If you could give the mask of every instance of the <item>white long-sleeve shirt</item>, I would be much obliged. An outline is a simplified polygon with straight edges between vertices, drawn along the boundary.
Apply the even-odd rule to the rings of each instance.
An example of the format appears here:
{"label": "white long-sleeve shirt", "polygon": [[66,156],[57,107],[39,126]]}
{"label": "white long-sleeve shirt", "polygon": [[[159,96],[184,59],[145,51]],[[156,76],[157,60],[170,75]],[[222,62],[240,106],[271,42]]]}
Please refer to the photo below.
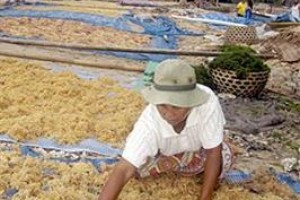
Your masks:
{"label": "white long-sleeve shirt", "polygon": [[123,152],[122,157],[138,168],[144,164],[148,157],[153,157],[159,152],[164,155],[169,156],[188,151],[192,152],[198,150],[202,147],[206,149],[213,148],[219,145],[223,140],[223,129],[225,122],[224,116],[217,96],[213,92],[212,90],[205,86],[201,85],[196,86],[208,93],[210,96],[208,100],[205,104],[193,108],[187,119],[185,127],[180,133],[176,133],[171,125],[166,122],[160,115],[155,105],[149,104],[142,113],[137,122],[136,122],[132,131],[127,138],[125,148]]}

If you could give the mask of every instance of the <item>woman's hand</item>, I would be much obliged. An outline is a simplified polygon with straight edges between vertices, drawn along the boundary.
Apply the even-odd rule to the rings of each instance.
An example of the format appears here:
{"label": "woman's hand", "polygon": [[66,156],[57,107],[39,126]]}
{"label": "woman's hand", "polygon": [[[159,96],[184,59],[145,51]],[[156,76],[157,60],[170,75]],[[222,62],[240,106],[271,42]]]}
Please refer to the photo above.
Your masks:
{"label": "woman's hand", "polygon": [[123,159],[115,166],[115,167],[110,175],[108,180],[102,189],[102,190],[99,196],[98,200],[113,200],[117,199],[118,196],[124,186],[134,175],[136,171],[136,169],[132,164],[127,161]]}
{"label": "woman's hand", "polygon": [[221,152],[222,148],[222,144],[220,144],[220,145],[214,148],[210,149],[206,149],[206,158],[204,172],[204,181],[202,190],[200,198],[200,200],[211,200],[212,198],[213,191],[217,184],[216,185],[217,181],[219,175],[220,175],[222,167],[222,163],[221,161],[222,157]]}

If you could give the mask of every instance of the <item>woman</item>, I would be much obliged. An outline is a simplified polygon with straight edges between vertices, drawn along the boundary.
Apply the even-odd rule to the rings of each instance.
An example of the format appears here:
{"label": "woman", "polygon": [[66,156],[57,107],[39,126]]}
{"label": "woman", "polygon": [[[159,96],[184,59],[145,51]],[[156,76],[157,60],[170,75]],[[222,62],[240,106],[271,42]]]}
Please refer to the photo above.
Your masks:
{"label": "woman", "polygon": [[202,85],[196,84],[196,77],[194,69],[184,61],[175,59],[172,59],[164,61],[158,65],[154,75],[153,84],[145,88],[141,93],[149,103],[134,126],[133,130],[127,138],[125,148],[122,155],[122,160],[116,165],[114,169],[102,190],[98,200],[116,200],[122,189],[132,177],[136,176],[142,178],[148,176],[155,176],[168,171],[183,175],[195,175],[204,172],[204,179],[203,188],[199,194],[194,194],[200,197],[199,200],[211,200],[213,191],[217,185],[218,179],[222,177],[223,173],[228,170],[231,164],[231,153],[229,147],[223,141],[223,130],[225,122],[224,116],[217,97],[210,89]]}
{"label": "woman", "polygon": [[245,17],[246,19],[246,24],[249,24],[252,17],[253,5],[253,1],[251,0],[247,0],[247,5]]}

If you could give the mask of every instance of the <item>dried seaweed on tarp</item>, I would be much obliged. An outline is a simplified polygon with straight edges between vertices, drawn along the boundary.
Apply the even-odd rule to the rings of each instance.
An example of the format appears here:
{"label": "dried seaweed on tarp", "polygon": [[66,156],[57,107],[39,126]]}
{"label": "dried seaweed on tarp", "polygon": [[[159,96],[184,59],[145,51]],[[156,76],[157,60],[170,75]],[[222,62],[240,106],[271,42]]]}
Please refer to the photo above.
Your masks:
{"label": "dried seaweed on tarp", "polygon": [[103,7],[102,8],[92,7],[90,5],[90,7],[71,5],[62,5],[56,4],[58,5],[48,6],[26,6],[20,7],[17,9],[22,10],[38,10],[42,11],[57,10],[77,12],[84,13],[95,14],[108,16],[115,17],[119,17],[126,12],[125,8],[123,11],[117,8],[116,9]]}
{"label": "dried seaweed on tarp", "polygon": [[144,101],[138,93],[121,87],[113,80],[106,78],[91,81],[78,78],[77,76],[70,72],[54,73],[43,68],[39,65],[30,63],[13,60],[0,60],[0,132],[9,134],[12,138],[23,141],[26,140],[34,140],[41,137],[51,138],[63,143],[75,143],[87,138],[96,138],[102,141],[115,144],[121,144],[127,136],[144,105]]}
{"label": "dried seaweed on tarp", "polygon": [[19,36],[29,38],[36,38],[43,39],[49,41],[67,43],[96,44],[100,46],[135,48],[143,46],[149,46],[151,38],[147,35],[137,34],[132,33],[115,29],[111,27],[102,27],[89,25],[81,22],[72,21],[68,20],[56,19],[57,20],[40,18],[39,19],[33,18],[28,18],[24,17],[20,18],[0,17],[0,31],[13,36]]}
{"label": "dried seaweed on tarp", "polygon": [[[23,157],[19,154],[15,152],[0,152],[0,190],[6,194],[10,193],[14,200],[40,199],[60,199],[85,200],[96,199],[98,194],[108,177],[112,167],[107,166],[99,173],[93,166],[85,163],[76,163],[71,165],[27,157]],[[156,178],[150,178],[139,180],[132,179],[125,187],[121,193],[119,199],[124,200],[134,199],[137,200],[175,199],[182,200],[195,200],[199,198],[201,190],[201,183],[197,181],[198,177],[180,177],[173,174],[166,174]],[[254,193],[240,186],[229,186],[222,183],[214,195],[214,200],[281,200],[286,199],[284,195],[290,195],[287,190],[278,197],[277,190],[274,191],[270,188],[260,194]],[[279,183],[276,187],[280,187]]]}

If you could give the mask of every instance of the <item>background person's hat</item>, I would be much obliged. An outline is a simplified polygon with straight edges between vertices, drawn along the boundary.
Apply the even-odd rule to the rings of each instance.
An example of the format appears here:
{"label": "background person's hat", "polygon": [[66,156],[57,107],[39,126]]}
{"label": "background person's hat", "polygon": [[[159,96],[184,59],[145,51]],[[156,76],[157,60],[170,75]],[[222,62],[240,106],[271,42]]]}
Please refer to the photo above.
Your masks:
{"label": "background person's hat", "polygon": [[149,86],[142,90],[142,94],[147,101],[152,104],[167,104],[180,107],[194,107],[202,104],[206,102],[209,98],[209,94],[205,92],[196,86],[196,77],[194,69],[189,64],[182,60],[176,59],[170,59],[162,62],[158,65],[155,71],[154,76],[153,83]]}

